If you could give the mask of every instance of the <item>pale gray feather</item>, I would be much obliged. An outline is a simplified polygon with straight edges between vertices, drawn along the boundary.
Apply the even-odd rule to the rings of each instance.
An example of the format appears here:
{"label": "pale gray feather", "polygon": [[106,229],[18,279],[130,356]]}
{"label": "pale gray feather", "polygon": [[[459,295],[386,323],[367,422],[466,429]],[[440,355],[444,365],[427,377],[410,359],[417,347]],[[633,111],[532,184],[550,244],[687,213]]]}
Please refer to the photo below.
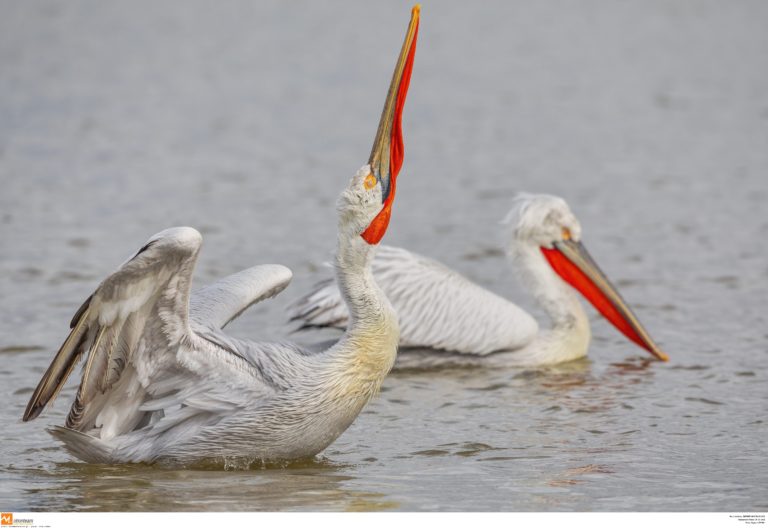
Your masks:
{"label": "pale gray feather", "polygon": [[[460,274],[433,260],[400,248],[380,246],[372,267],[374,276],[398,315],[401,333],[400,347],[429,348],[475,355],[487,355],[494,351],[518,349],[530,343],[538,334],[538,325],[530,315],[513,303],[474,283]],[[335,282],[329,279],[318,284],[314,290],[289,307],[291,319],[301,323],[303,327],[333,327],[344,328],[348,322],[348,313]],[[401,350],[399,355],[408,354],[408,350]],[[398,365],[404,362],[398,358]]]}
{"label": "pale gray feather", "polygon": [[[259,354],[238,342],[205,330],[197,334],[190,329],[188,313],[191,277],[201,244],[200,234],[192,228],[173,228],[157,234],[136,254],[105,280],[79,310],[73,322],[73,330],[30,400],[24,420],[33,419],[51,401],[80,357],[87,355],[80,385],[66,421],[67,434],[60,428],[53,431],[58,438],[74,443],[69,447],[76,456],[90,460],[82,448],[98,446],[89,458],[96,462],[104,461],[105,450],[110,451],[113,461],[140,455],[148,461],[158,457],[157,450],[168,442],[167,431],[194,423],[198,426],[217,421],[223,415],[280,390],[258,366]],[[200,326],[213,329],[225,323],[248,306],[281,290],[290,281],[290,271],[281,266],[260,266],[232,276],[203,291],[202,301],[212,301],[212,322],[205,322],[200,310],[197,314]],[[231,290],[237,286],[244,287],[240,297]]]}
{"label": "pale gray feather", "polygon": [[375,248],[359,237],[360,225],[368,225],[380,208],[381,188],[368,189],[363,183],[371,168],[366,166],[354,177],[340,199],[340,234],[338,239],[337,272],[357,317],[346,337],[324,351],[308,351],[289,343],[255,343],[226,336],[220,328],[250,305],[283,289],[290,279],[290,271],[280,266],[260,266],[244,271],[199,291],[189,309],[191,279],[201,242],[200,234],[190,228],[175,228],[156,235],[137,254],[103,282],[77,312],[71,334],[57,354],[30,401],[23,419],[34,419],[60,389],[79,357],[87,357],[82,380],[65,427],[51,430],[74,456],[90,462],[157,462],[185,463],[234,457],[256,460],[280,460],[310,457],[324,449],[347,428],[376,393],[395,360],[398,331],[396,317],[367,269]]}
{"label": "pale gray feather", "polygon": [[[134,365],[129,374],[145,378],[169,358],[151,352],[160,347],[169,347],[177,344],[188,331],[187,310],[191,277],[201,242],[200,234],[190,228],[174,228],[159,233],[115,272],[105,279],[76,314],[72,331],[33,394],[24,417],[25,421],[35,417],[53,398],[80,357],[87,354],[80,387],[67,419],[67,427],[81,431],[102,426],[96,423],[100,412],[109,399],[104,394],[120,380],[127,364]],[[123,412],[120,423],[110,424],[118,429],[137,420],[133,412]],[[132,400],[142,396],[131,392],[123,402],[123,411],[133,407]]]}
{"label": "pale gray feather", "polygon": [[263,300],[273,297],[282,291],[290,282],[293,274],[289,268],[279,265],[258,265],[224,278],[193,292],[190,304],[190,319],[193,324],[222,329],[250,306]]}

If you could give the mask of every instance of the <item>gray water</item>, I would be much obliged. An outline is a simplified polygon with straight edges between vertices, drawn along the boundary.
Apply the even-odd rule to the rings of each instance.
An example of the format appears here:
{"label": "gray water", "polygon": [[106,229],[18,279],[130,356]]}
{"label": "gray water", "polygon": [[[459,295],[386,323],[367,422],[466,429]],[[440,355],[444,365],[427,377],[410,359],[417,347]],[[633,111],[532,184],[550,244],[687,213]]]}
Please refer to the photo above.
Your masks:
{"label": "gray water", "polygon": [[[257,263],[280,262],[294,269],[294,283],[276,299],[254,307],[230,328],[238,337],[285,339],[285,307],[323,277],[335,240],[334,198],[366,158],[411,6],[402,2],[4,2],[0,19],[0,370],[2,441],[0,445],[0,505],[3,510],[572,510],[768,510],[766,465],[768,234],[768,4],[761,1],[424,2],[419,48],[404,120],[407,153],[387,242],[432,256],[540,314],[516,282],[500,248],[499,223],[517,190],[563,195],[582,222],[585,244],[672,359],[667,365],[653,361],[592,312],[594,338],[588,359],[545,369],[476,369],[394,373],[353,426],[313,462],[241,471],[164,469],[145,466],[99,467],[74,461],[43,429],[61,421],[74,392],[70,386],[42,418],[24,425],[19,419],[34,386],[67,332],[68,320],[94,287],[152,234],[171,225],[193,225],[205,235],[195,283],[200,285]],[[307,343],[329,334],[292,336]]]}

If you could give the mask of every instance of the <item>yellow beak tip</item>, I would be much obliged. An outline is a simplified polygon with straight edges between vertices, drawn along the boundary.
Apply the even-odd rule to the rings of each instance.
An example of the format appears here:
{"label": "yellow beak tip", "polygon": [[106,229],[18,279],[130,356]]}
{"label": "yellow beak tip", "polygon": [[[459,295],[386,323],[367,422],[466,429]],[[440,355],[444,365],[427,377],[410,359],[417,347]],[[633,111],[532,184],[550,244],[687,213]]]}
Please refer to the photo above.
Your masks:
{"label": "yellow beak tip", "polygon": [[416,17],[420,16],[421,5],[419,4],[415,4],[412,9],[412,17]]}

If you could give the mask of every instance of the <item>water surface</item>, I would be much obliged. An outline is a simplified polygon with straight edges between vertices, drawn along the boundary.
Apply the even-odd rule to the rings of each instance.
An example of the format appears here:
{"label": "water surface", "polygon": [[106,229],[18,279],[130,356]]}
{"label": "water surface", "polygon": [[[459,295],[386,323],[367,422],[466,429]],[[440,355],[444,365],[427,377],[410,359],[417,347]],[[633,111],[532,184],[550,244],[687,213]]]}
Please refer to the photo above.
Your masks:
{"label": "water surface", "polygon": [[[517,284],[503,257],[499,222],[518,190],[563,195],[583,224],[585,244],[672,359],[667,365],[653,361],[592,313],[594,338],[588,359],[546,369],[477,369],[395,373],[386,380],[382,393],[339,440],[314,460],[277,467],[172,469],[146,466],[99,467],[75,462],[43,430],[62,421],[74,391],[68,387],[52,410],[28,425],[19,420],[31,391],[67,332],[67,322],[98,282],[157,231],[173,225],[192,225],[206,240],[195,277],[197,286],[257,263],[280,262],[294,269],[294,282],[280,297],[253,308],[230,328],[238,337],[285,339],[285,306],[322,277],[335,240],[334,198],[367,157],[389,77],[409,17],[407,3],[209,2],[162,3],[7,2],[0,20],[0,381],[3,433],[0,445],[0,504],[3,510],[654,510],[767,510],[766,413],[768,406],[768,252],[763,241],[768,230],[768,92],[766,4],[758,1],[711,1],[424,3],[418,57],[405,115],[406,158],[387,242],[431,255],[542,316]],[[329,337],[319,334],[297,337],[308,342]]]}

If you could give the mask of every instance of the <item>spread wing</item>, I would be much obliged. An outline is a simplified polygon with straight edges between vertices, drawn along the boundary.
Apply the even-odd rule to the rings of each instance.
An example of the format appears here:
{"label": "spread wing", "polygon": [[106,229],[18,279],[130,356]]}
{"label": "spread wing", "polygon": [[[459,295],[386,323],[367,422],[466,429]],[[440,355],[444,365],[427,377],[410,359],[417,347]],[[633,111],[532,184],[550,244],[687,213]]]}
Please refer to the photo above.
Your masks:
{"label": "spread wing", "polygon": [[292,271],[283,265],[260,265],[242,271],[224,278],[193,293],[190,303],[190,318],[193,324],[214,329],[221,329],[252,305],[268,298],[273,297],[282,291],[290,282],[292,278]]}
{"label": "spread wing", "polygon": [[[538,331],[538,324],[529,314],[514,304],[472,282],[460,274],[433,260],[399,248],[380,246],[373,264],[373,272],[376,281],[389,299],[398,315],[401,334],[400,344],[404,347],[424,347],[478,355],[484,355],[494,351],[520,348],[533,340]],[[318,284],[314,290],[289,307],[291,320],[301,322],[301,329],[315,327],[346,327],[349,315],[334,280],[327,280]]]}
{"label": "spread wing", "polygon": [[[136,402],[120,402],[125,406],[133,406],[133,411],[137,410],[142,400],[141,387],[151,375],[173,359],[167,351],[176,349],[180,342],[190,334],[188,311],[191,278],[202,240],[201,235],[195,229],[183,227],[165,230],[152,237],[136,254],[102,282],[76,313],[71,323],[71,331],[33,393],[23,417],[24,422],[36,418],[57,395],[80,359],[86,357],[81,383],[66,422],[68,428],[84,431],[95,426],[96,417],[109,399],[108,389],[119,383],[125,385],[123,394],[136,395]],[[143,413],[129,412],[121,420],[141,419]],[[138,423],[122,423],[120,427],[129,429]]]}

